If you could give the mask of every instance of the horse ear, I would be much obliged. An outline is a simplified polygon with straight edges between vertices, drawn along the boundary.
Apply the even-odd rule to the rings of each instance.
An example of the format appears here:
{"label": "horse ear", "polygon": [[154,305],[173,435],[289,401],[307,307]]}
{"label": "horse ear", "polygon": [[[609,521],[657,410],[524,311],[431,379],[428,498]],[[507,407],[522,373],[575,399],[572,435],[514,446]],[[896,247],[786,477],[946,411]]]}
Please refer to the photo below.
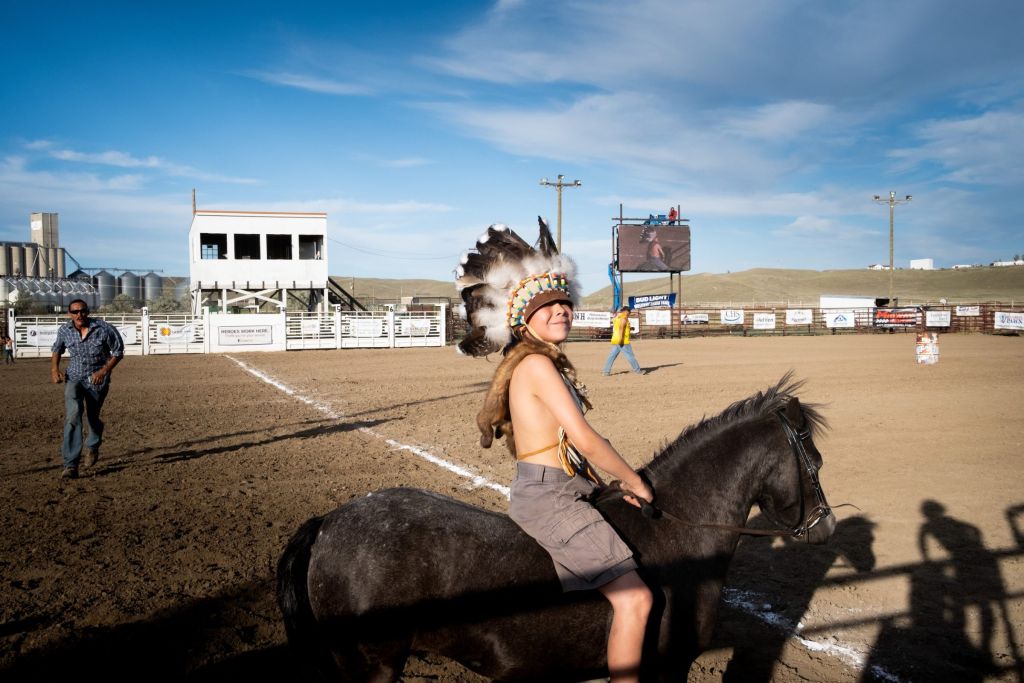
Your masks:
{"label": "horse ear", "polygon": [[790,423],[794,425],[798,425],[802,424],[802,409],[798,397],[791,397],[788,402],[785,409],[785,414]]}

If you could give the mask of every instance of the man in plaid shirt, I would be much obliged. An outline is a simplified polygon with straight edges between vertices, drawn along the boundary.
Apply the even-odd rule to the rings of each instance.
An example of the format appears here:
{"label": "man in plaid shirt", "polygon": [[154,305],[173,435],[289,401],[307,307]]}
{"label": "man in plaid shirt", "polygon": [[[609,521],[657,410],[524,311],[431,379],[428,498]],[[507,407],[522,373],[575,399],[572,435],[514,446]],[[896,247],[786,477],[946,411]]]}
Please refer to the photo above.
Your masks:
{"label": "man in plaid shirt", "polygon": [[[62,478],[77,479],[79,461],[82,456],[82,415],[84,410],[90,430],[82,465],[90,468],[98,460],[104,424],[99,416],[110,385],[110,373],[123,357],[125,348],[120,334],[114,327],[102,320],[88,318],[89,310],[85,301],[77,298],[68,305],[70,321],[58,328],[57,337],[51,349],[51,382],[57,383],[65,382],[65,422],[62,448],[63,464]],[[65,372],[61,374],[60,359],[66,349],[70,355],[70,361]]]}

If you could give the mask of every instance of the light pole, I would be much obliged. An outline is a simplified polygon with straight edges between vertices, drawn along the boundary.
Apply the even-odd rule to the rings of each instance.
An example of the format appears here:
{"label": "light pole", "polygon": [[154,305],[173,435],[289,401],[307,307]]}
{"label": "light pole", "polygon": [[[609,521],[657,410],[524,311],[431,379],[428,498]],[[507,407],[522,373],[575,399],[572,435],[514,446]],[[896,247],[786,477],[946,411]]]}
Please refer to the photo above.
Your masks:
{"label": "light pole", "polygon": [[883,199],[878,195],[873,196],[873,200],[878,203],[887,203],[889,206],[889,266],[890,273],[889,292],[889,305],[893,306],[893,283],[894,261],[894,209],[896,205],[906,203],[912,201],[912,195],[906,195],[904,199],[898,201],[895,197],[895,192],[890,191],[888,199]]}
{"label": "light pole", "polygon": [[571,182],[563,182],[565,176],[560,174],[557,177],[557,182],[551,182],[545,177],[540,180],[540,185],[555,187],[558,195],[557,204],[557,247],[560,254],[562,247],[562,189],[565,187],[578,187],[582,185],[581,180],[575,180]]}

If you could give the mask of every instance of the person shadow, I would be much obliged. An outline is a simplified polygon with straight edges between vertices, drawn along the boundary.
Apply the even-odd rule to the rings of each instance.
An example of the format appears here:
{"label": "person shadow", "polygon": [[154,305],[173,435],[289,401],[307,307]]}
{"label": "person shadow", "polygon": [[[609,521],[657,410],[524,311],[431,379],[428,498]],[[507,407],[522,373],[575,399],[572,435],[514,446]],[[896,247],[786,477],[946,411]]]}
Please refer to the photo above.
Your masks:
{"label": "person shadow", "polygon": [[[1019,681],[1021,674],[1012,624],[1006,610],[1007,596],[996,554],[986,548],[980,531],[977,527],[948,515],[945,506],[935,500],[925,500],[920,507],[924,518],[916,540],[923,560],[910,571],[909,615],[891,617],[884,620],[861,677],[862,681],[891,680],[954,681],[963,682],[980,681],[1003,670],[1017,668]],[[999,655],[1013,661],[998,664],[993,647],[997,610],[1002,617],[1007,639],[1013,652]],[[968,623],[969,615],[977,613],[977,628]]]}
{"label": "person shadow", "polygon": [[[773,670],[794,630],[808,608],[815,592],[833,567],[844,567],[858,574],[872,571],[877,563],[873,549],[875,524],[866,517],[859,515],[838,521],[832,537],[827,544],[816,547],[791,538],[745,537],[737,551],[727,584],[742,592],[748,584],[752,592],[774,596],[769,622],[776,628],[758,628],[755,637],[740,637],[734,644],[733,655],[723,675],[723,682],[742,683],[772,680]],[[751,527],[764,526],[759,517],[752,521]]]}

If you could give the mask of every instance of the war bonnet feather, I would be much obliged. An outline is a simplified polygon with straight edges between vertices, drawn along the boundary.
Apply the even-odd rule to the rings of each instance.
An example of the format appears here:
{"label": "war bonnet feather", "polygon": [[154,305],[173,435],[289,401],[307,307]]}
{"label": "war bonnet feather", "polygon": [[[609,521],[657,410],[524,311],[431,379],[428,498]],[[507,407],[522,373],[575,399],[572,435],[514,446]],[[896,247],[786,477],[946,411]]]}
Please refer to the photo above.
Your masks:
{"label": "war bonnet feather", "polygon": [[456,272],[456,286],[463,302],[459,311],[470,324],[470,332],[457,348],[460,352],[473,356],[483,356],[502,349],[512,340],[512,329],[526,323],[532,313],[545,304],[560,300],[576,304],[580,297],[575,281],[577,267],[571,258],[558,252],[546,221],[538,216],[539,238],[533,247],[504,224],[493,224],[478,239],[475,250],[463,254]]}

